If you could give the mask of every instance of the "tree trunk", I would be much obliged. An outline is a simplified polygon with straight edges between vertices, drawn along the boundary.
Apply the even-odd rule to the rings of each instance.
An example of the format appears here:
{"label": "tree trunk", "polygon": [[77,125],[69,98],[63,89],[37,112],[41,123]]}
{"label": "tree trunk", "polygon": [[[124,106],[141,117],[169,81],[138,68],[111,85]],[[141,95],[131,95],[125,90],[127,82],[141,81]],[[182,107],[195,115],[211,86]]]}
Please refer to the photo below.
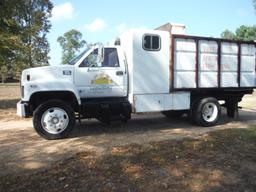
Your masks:
{"label": "tree trunk", "polygon": [[1,75],[2,83],[3,85],[5,82],[4,74]]}

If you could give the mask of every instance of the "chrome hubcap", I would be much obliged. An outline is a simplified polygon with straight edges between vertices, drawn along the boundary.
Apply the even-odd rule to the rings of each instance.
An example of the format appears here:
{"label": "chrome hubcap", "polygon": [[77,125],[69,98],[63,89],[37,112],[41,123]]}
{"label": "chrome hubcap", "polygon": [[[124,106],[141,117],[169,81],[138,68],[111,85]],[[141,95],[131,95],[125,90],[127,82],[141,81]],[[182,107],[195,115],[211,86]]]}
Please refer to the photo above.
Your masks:
{"label": "chrome hubcap", "polygon": [[62,132],[67,128],[69,121],[69,119],[67,113],[63,110],[59,108],[55,107],[51,108],[50,108],[44,112],[42,116],[41,121],[42,126],[45,131],[51,134],[58,134]]}
{"label": "chrome hubcap", "polygon": [[218,109],[216,105],[217,104],[211,103],[206,103],[203,108],[202,113],[203,119],[208,122],[212,122],[215,121],[218,115]]}

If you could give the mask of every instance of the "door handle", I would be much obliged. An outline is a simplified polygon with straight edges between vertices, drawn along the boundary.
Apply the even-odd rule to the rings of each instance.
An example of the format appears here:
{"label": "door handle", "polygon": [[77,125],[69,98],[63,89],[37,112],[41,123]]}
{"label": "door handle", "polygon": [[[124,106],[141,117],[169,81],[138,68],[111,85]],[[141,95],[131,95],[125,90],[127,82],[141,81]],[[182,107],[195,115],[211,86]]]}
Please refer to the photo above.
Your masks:
{"label": "door handle", "polygon": [[116,71],[116,75],[118,76],[122,76],[124,74],[123,71]]}

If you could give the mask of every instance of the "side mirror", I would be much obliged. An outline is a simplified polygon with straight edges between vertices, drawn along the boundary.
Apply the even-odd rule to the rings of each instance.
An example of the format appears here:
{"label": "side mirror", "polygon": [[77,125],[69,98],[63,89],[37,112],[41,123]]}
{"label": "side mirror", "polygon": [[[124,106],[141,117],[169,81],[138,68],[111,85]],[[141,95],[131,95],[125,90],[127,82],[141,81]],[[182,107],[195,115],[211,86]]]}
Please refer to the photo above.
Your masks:
{"label": "side mirror", "polygon": [[87,58],[88,65],[86,66],[91,67],[100,67],[102,63],[104,60],[104,47],[102,43],[96,43],[98,44],[91,45],[91,47],[93,50],[93,51]]}

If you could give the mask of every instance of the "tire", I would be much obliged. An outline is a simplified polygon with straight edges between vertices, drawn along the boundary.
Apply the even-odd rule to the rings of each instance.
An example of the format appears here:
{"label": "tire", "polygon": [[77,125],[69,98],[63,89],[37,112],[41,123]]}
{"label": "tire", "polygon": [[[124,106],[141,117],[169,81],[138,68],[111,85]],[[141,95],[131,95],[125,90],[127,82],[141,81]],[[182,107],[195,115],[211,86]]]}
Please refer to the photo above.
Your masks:
{"label": "tire", "polygon": [[221,108],[217,99],[210,97],[206,98],[204,98],[195,103],[192,109],[192,115],[193,121],[197,124],[201,126],[207,127],[216,125],[220,118],[221,112]]}
{"label": "tire", "polygon": [[168,118],[172,119],[176,119],[181,117],[184,113],[185,115],[185,112],[183,111],[162,111],[162,114]]}
{"label": "tire", "polygon": [[74,111],[71,106],[64,102],[60,100],[50,100],[38,106],[36,110],[34,111],[33,116],[33,122],[34,128],[39,135],[48,140],[59,139],[61,139],[67,137],[68,135],[72,130],[75,125],[75,115]]}

